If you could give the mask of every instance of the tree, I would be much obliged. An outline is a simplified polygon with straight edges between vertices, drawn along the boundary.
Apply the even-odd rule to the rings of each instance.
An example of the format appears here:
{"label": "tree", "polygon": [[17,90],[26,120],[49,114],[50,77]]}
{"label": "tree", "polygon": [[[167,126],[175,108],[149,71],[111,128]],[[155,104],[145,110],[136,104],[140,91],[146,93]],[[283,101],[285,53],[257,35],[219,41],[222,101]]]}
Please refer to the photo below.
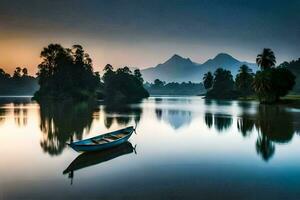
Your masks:
{"label": "tree", "polygon": [[240,68],[236,77],[235,84],[238,90],[242,95],[244,97],[253,93],[252,85],[253,81],[253,74],[251,69],[246,65],[242,65]]}
{"label": "tree", "polygon": [[115,72],[110,64],[107,64],[104,69],[103,81],[104,83],[104,95],[106,100],[111,103],[114,102],[118,102],[126,100],[139,100],[141,99],[149,96],[149,94],[145,89],[143,86],[143,79],[141,74],[139,70],[135,70],[133,74],[128,67],[119,68]]}
{"label": "tree", "polygon": [[10,78],[10,75],[7,73],[1,68],[0,69],[0,80],[6,80]]}
{"label": "tree", "polygon": [[262,52],[262,53],[257,55],[256,62],[261,68],[261,70],[265,70],[275,66],[276,63],[276,59],[274,53],[271,49],[267,48],[264,48]]}
{"label": "tree", "polygon": [[234,84],[233,77],[230,71],[220,68],[218,68],[214,73],[214,77],[212,89],[208,91],[206,96],[207,98],[224,99],[231,99],[236,97],[236,94],[233,89],[234,89]]}
{"label": "tree", "polygon": [[135,69],[134,71],[134,75],[138,81],[139,80],[142,84],[144,81],[142,77],[142,75],[139,69]]}
{"label": "tree", "polygon": [[155,79],[154,82],[154,87],[157,88],[163,87],[165,84],[165,82],[158,79]]}
{"label": "tree", "polygon": [[253,87],[258,98],[259,98],[260,102],[265,103],[274,102],[276,99],[276,95],[274,90],[273,89],[272,80],[271,76],[272,72],[273,71],[267,70],[263,71],[258,71],[255,76],[253,83]]}
{"label": "tree", "polygon": [[281,66],[276,68],[274,66],[276,62],[274,54],[271,49],[264,49],[262,54],[258,55],[257,59],[257,63],[261,66],[261,70],[256,73],[253,84],[253,87],[259,99],[263,103],[273,103],[277,101],[282,97],[286,95],[289,91],[293,89],[295,82],[296,77],[286,68]]}
{"label": "tree", "polygon": [[17,67],[14,72],[13,74],[13,78],[15,78],[16,79],[21,77],[21,73],[22,69],[19,67]]}
{"label": "tree", "polygon": [[26,76],[24,77],[28,76],[28,72],[27,68],[23,68],[22,71],[22,76]]}
{"label": "tree", "polygon": [[58,44],[50,44],[42,50],[41,55],[42,61],[38,67],[39,70],[37,74],[38,76],[40,88],[35,94],[35,97],[37,100],[46,98],[57,99],[70,99],[77,100],[86,99],[95,96],[96,91],[100,84],[100,78],[93,71],[92,65],[92,61],[89,56],[80,45],[73,45],[72,49],[65,48]]}
{"label": "tree", "polygon": [[214,78],[211,72],[208,72],[204,74],[203,81],[204,86],[206,90],[209,90],[213,85],[213,80]]}

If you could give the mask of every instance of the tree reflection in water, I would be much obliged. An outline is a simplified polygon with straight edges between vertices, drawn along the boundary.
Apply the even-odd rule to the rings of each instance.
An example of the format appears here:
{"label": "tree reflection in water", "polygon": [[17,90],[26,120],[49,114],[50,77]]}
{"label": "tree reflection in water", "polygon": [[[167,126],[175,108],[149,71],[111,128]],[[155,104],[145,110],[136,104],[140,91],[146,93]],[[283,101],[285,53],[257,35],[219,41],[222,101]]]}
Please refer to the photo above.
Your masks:
{"label": "tree reflection in water", "polygon": [[119,125],[125,126],[129,124],[133,121],[135,124],[136,126],[140,119],[142,114],[142,110],[140,107],[128,104],[122,104],[118,105],[112,104],[114,105],[107,104],[103,106],[104,116],[104,123],[106,127],[106,128],[110,128],[113,123],[117,123]]}
{"label": "tree reflection in water", "polygon": [[156,108],[155,111],[156,116],[158,120],[162,120],[171,126],[175,130],[188,125],[192,122],[192,111],[182,110],[166,109]]}
{"label": "tree reflection in water", "polygon": [[287,107],[278,105],[258,105],[256,113],[254,116],[246,115],[242,115],[238,120],[238,130],[243,134],[241,135],[246,136],[252,131],[255,125],[258,132],[258,135],[256,143],[256,148],[257,154],[261,156],[263,160],[267,161],[274,155],[275,151],[275,144],[286,143],[290,142],[292,140],[293,136],[298,130],[294,123],[299,116],[290,111],[287,111]]}
{"label": "tree reflection in water", "polygon": [[26,104],[20,103],[14,103],[13,108],[14,116],[14,120],[15,122],[19,127],[26,126],[28,121],[28,107],[27,109]]}
{"label": "tree reflection in water", "polygon": [[211,128],[213,124],[213,117],[212,113],[205,113],[205,122],[208,128]]}
{"label": "tree reflection in water", "polygon": [[227,129],[232,125],[232,121],[233,121],[231,116],[229,115],[225,115],[215,114],[214,117],[214,127],[220,132],[221,132]]}
{"label": "tree reflection in water", "polygon": [[63,150],[66,146],[66,142],[76,140],[81,140],[84,132],[89,132],[93,119],[93,113],[97,111],[96,107],[95,102],[85,102],[75,103],[67,102],[65,103],[40,103],[40,120],[41,118],[40,128],[43,133],[43,136],[40,142],[40,144],[43,150],[51,155],[57,155],[61,154]]}

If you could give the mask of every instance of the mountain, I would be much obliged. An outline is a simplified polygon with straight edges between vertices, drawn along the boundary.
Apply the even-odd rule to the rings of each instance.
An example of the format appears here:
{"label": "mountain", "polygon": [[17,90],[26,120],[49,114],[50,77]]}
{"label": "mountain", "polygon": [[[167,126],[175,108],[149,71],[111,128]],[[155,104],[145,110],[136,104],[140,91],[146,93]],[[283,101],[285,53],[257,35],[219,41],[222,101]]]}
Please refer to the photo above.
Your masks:
{"label": "mountain", "polygon": [[141,71],[143,75],[144,80],[152,83],[155,79],[159,79],[168,82],[189,82],[187,81],[196,82],[201,82],[204,74],[209,71],[214,72],[217,68],[221,67],[231,71],[234,76],[236,75],[240,66],[244,64],[248,65],[253,71],[257,71],[257,64],[240,61],[225,53],[220,53],[212,59],[208,60],[202,64],[195,63],[188,58],[184,58],[176,54],[169,59],[165,62],[154,67],[145,69]]}

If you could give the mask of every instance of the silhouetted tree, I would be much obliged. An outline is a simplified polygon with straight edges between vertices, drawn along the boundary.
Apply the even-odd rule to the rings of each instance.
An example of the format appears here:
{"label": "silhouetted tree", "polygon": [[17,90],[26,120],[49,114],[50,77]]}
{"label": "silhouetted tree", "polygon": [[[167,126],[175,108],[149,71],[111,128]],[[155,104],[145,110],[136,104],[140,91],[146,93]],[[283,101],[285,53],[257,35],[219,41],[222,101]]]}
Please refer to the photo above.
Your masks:
{"label": "silhouetted tree", "polygon": [[275,66],[276,63],[276,59],[274,53],[271,49],[267,48],[264,48],[262,52],[262,53],[257,55],[256,62],[261,68],[261,70],[265,70]]}
{"label": "silhouetted tree", "polygon": [[27,68],[23,68],[17,67],[14,71],[13,75],[12,77],[2,69],[0,67],[0,95],[32,95],[38,88],[37,79],[28,75]]}
{"label": "silhouetted tree", "polygon": [[142,75],[139,69],[135,69],[134,71],[134,75],[138,81],[140,81],[142,84],[144,81]]}
{"label": "silhouetted tree", "polygon": [[42,60],[38,67],[39,70],[37,74],[38,76],[40,88],[35,94],[35,98],[38,100],[50,98],[53,99],[74,99],[72,100],[86,99],[95,96],[96,91],[99,86],[100,82],[100,77],[96,75],[93,71],[92,65],[92,61],[88,54],[85,53],[81,45],[74,45],[71,49],[65,48],[58,44],[51,44],[44,48],[40,55]]}
{"label": "silhouetted tree", "polygon": [[16,79],[21,77],[21,73],[22,69],[19,67],[17,67],[14,72],[13,77],[15,79]]}
{"label": "silhouetted tree", "polygon": [[230,71],[220,68],[219,68],[215,71],[214,76],[213,86],[212,89],[208,91],[206,97],[210,98],[221,99],[226,99],[235,98],[236,95],[233,89],[234,83],[233,78]]}
{"label": "silhouetted tree", "polygon": [[254,79],[253,86],[254,89],[261,102],[266,103],[272,103],[278,101],[280,97],[284,96],[292,89],[295,84],[295,76],[287,69],[283,67],[273,68],[276,62],[274,54],[270,49],[264,49],[262,54],[258,55],[257,62],[260,65],[262,70],[257,72]]}
{"label": "silhouetted tree", "polygon": [[28,72],[27,68],[23,68],[22,71],[22,76],[28,76]]}
{"label": "silhouetted tree", "polygon": [[284,68],[285,68],[291,71],[296,77],[296,83],[294,87],[293,91],[297,93],[300,93],[300,58],[296,59],[298,60],[293,60],[289,62],[284,62],[278,66]]}
{"label": "silhouetted tree", "polygon": [[155,79],[154,82],[154,87],[159,88],[164,86],[165,84],[165,82],[158,79]]}
{"label": "silhouetted tree", "polygon": [[238,90],[241,94],[244,97],[252,94],[253,92],[252,86],[253,82],[253,74],[251,69],[246,65],[242,65],[240,68],[236,77],[235,83]]}
{"label": "silhouetted tree", "polygon": [[145,89],[143,86],[143,82],[141,74],[137,69],[134,74],[132,73],[128,67],[126,67],[120,68],[115,71],[114,71],[112,66],[108,64],[108,65],[105,66],[104,70],[105,72],[103,76],[104,88],[104,95],[106,100],[117,102],[127,100],[131,101],[132,100],[139,100],[141,99],[149,96],[149,94]]}
{"label": "silhouetted tree", "polygon": [[214,78],[211,72],[208,72],[204,74],[203,81],[204,86],[206,90],[208,90],[213,86],[213,82]]}

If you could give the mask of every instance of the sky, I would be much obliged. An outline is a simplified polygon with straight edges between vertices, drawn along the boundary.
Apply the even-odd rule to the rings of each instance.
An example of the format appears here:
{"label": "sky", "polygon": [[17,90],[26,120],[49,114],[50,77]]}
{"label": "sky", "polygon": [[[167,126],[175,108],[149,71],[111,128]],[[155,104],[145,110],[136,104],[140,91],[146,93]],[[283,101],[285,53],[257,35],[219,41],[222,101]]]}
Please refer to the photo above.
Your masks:
{"label": "sky", "polygon": [[16,66],[27,67],[32,75],[37,72],[37,66],[41,61],[39,55],[42,49],[51,43],[58,43],[70,48],[73,44],[81,44],[93,60],[95,71],[101,71],[107,62],[116,67],[125,66],[143,68],[152,67],[167,60],[174,54],[178,54],[184,57],[188,57],[194,61],[201,63],[221,52],[225,52],[242,61],[255,62],[256,55],[261,52],[263,48],[267,47],[272,49],[276,55],[278,64],[286,60],[291,60],[300,57],[300,0],[250,0],[160,0],[89,0],[85,1],[79,0],[0,0],[0,67],[11,73]]}

